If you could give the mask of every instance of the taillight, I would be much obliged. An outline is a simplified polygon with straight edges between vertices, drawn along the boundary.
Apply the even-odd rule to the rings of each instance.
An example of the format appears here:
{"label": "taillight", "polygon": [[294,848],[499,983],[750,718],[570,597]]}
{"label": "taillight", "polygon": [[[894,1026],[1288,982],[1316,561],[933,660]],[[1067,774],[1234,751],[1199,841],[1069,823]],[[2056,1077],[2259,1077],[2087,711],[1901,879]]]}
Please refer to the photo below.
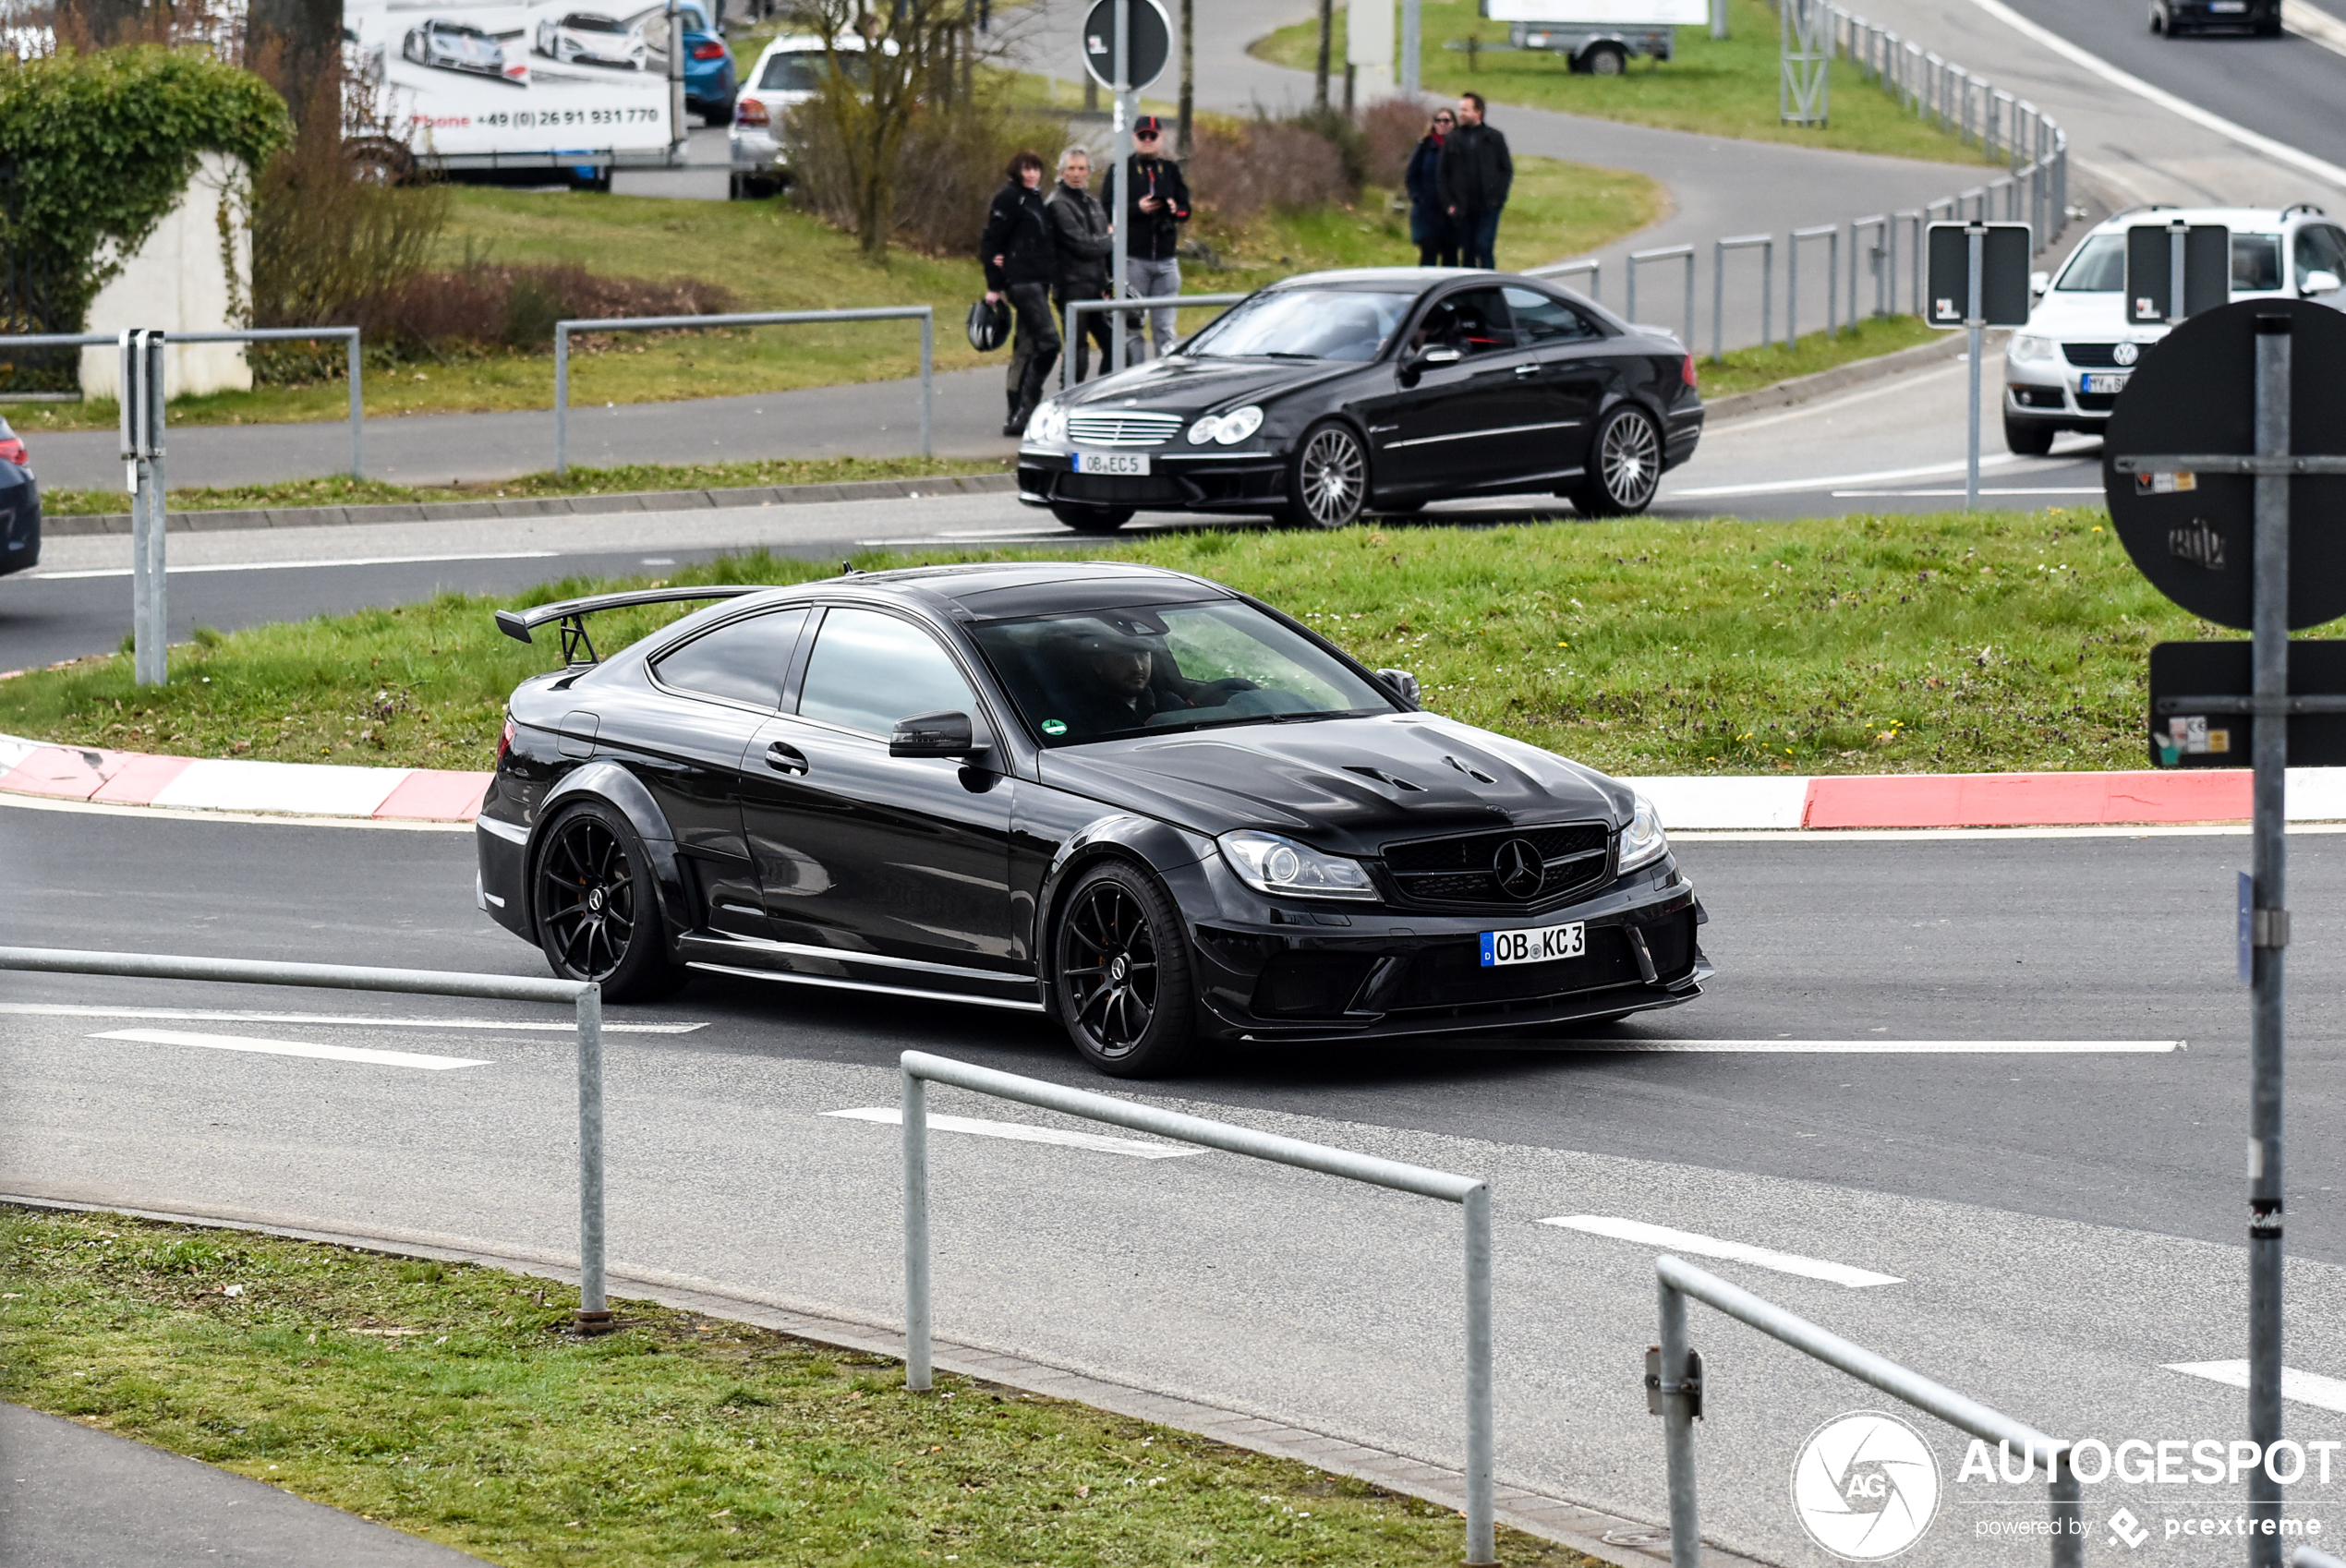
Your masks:
{"label": "taillight", "polygon": [[501,766],[512,746],[514,736],[514,728],[509,714],[504,719],[497,753],[497,762]]}
{"label": "taillight", "polygon": [[713,41],[704,41],[693,46],[691,53],[691,57],[697,60],[710,60],[721,58],[726,54],[725,45]]}
{"label": "taillight", "polygon": [[742,97],[736,103],[735,116],[737,123],[746,126],[763,127],[768,125],[768,115],[761,101],[751,97]]}
{"label": "taillight", "polygon": [[1688,354],[1684,356],[1682,363],[1682,379],[1686,387],[1694,388],[1698,385],[1696,360],[1694,356]]}
{"label": "taillight", "polygon": [[28,460],[26,448],[19,439],[0,440],[0,460],[21,465],[27,464]]}

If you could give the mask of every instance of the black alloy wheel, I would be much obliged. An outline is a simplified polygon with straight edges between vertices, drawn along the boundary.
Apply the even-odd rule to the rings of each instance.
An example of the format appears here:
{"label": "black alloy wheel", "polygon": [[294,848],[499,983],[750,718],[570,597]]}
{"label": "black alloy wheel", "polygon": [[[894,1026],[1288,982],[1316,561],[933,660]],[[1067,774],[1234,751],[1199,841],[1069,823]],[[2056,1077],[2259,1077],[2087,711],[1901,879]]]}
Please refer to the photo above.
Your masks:
{"label": "black alloy wheel", "polygon": [[1571,496],[1578,510],[1590,516],[1624,515],[1642,512],[1653,500],[1662,469],[1663,446],[1660,432],[1651,416],[1637,405],[1622,405],[1603,420],[1590,449],[1589,472]]}
{"label": "black alloy wheel", "polygon": [[1135,509],[1129,507],[1101,506],[1065,501],[1053,500],[1048,506],[1053,514],[1063,525],[1080,532],[1100,534],[1114,533],[1133,516]]}
{"label": "black alloy wheel", "polygon": [[1055,935],[1053,979],[1060,1018],[1077,1049],[1095,1068],[1117,1077],[1151,1077],[1175,1067],[1192,1046],[1191,971],[1178,911],[1151,876],[1127,862],[1109,860],[1087,873],[1067,897]]}
{"label": "black alloy wheel", "polygon": [[1360,440],[1348,426],[1331,419],[1307,430],[1288,465],[1287,520],[1300,525],[1329,529],[1343,528],[1357,521],[1366,503],[1368,489],[1368,458]]}
{"label": "black alloy wheel", "polygon": [[685,971],[669,961],[658,892],[642,839],[618,810],[597,801],[564,811],[546,830],[536,854],[532,908],[540,945],[555,972],[564,979],[599,982],[605,998],[619,1001],[665,996],[684,981]]}

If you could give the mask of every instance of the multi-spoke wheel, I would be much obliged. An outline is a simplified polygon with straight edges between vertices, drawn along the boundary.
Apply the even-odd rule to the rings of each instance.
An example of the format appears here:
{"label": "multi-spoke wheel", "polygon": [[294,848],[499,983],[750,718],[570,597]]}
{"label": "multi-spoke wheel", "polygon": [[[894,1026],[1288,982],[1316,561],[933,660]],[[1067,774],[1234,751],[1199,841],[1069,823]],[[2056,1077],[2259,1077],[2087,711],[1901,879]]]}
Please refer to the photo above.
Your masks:
{"label": "multi-spoke wheel", "polygon": [[1578,509],[1589,515],[1617,515],[1642,512],[1652,501],[1662,470],[1663,441],[1653,416],[1634,404],[1614,409],[1602,422],[1590,447],[1588,473],[1572,497]]}
{"label": "multi-spoke wheel", "polygon": [[1152,1076],[1174,1066],[1192,1043],[1191,977],[1187,947],[1177,910],[1150,875],[1122,862],[1106,862],[1084,875],[1068,896],[1058,920],[1054,950],[1054,982],[1060,1018],[1078,1050],[1101,1071],[1122,1077]]}
{"label": "multi-spoke wheel", "polygon": [[1289,464],[1288,515],[1297,525],[1331,529],[1344,527],[1357,520],[1367,500],[1369,462],[1360,438],[1346,425],[1329,420],[1306,432]]}
{"label": "multi-spoke wheel", "polygon": [[642,839],[618,811],[598,801],[565,810],[544,832],[536,852],[532,906],[540,944],[556,973],[567,979],[598,981],[607,999],[624,1000],[666,995],[683,982],[684,971],[669,961],[658,895]]}

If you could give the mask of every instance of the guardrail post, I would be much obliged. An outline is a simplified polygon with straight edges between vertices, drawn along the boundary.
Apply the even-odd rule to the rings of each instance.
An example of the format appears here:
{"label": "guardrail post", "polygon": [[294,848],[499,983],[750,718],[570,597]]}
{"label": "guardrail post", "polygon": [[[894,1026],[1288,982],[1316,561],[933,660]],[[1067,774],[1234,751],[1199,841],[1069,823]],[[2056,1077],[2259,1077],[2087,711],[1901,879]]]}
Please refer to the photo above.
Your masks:
{"label": "guardrail post", "polygon": [[1672,1568],[1699,1568],[1700,1553],[1693,1432],[1694,1398],[1687,1387],[1691,1371],[1685,1295],[1665,1279],[1658,1279],[1661,1396],[1664,1424],[1671,1559]]}
{"label": "guardrail post", "polygon": [[1463,1200],[1465,1240],[1467,1326],[1467,1563],[1495,1564],[1493,1467],[1494,1429],[1493,1403],[1492,1250],[1489,1188],[1479,1183]]}
{"label": "guardrail post", "polygon": [[1772,341],[1772,236],[1761,245],[1762,269],[1761,302],[1762,306],[1762,327],[1761,346],[1768,346]]}
{"label": "guardrail post", "polygon": [[1714,320],[1712,363],[1723,361],[1723,271],[1725,246],[1723,240],[1714,240]]}
{"label": "guardrail post", "polygon": [[913,1392],[927,1392],[932,1386],[931,1309],[925,1082],[907,1067],[901,1072],[901,1134],[902,1138],[906,1312],[906,1388]]}
{"label": "guardrail post", "polygon": [[2071,1465],[2069,1451],[2065,1449],[2050,1457],[2050,1494],[2051,1517],[2054,1532],[2051,1553],[2052,1568],[2083,1568],[2085,1535],[2080,1485]]}
{"label": "guardrail post", "polygon": [[921,439],[921,455],[925,459],[933,456],[933,380],[935,314],[933,307],[924,307],[920,315]]}
{"label": "guardrail post", "polygon": [[347,343],[347,374],[352,449],[351,476],[356,482],[364,479],[363,440],[362,345],[358,329],[349,329]]}
{"label": "guardrail post", "polygon": [[[1800,247],[1800,233],[1792,230],[1788,242],[1787,261],[1787,336],[1784,345],[1789,349],[1796,346],[1797,267]],[[1767,341],[1763,328],[1763,346]],[[1763,299],[1763,311],[1767,307]]]}
{"label": "guardrail post", "polygon": [[599,985],[589,984],[575,999],[578,1063],[581,1259],[581,1302],[575,1316],[578,1328],[586,1333],[606,1331],[612,1323],[607,1302],[604,1175],[604,1094]]}
{"label": "guardrail post", "polygon": [[566,448],[566,425],[569,402],[568,371],[569,321],[557,321],[554,331],[554,356],[555,474],[559,476],[567,473]]}

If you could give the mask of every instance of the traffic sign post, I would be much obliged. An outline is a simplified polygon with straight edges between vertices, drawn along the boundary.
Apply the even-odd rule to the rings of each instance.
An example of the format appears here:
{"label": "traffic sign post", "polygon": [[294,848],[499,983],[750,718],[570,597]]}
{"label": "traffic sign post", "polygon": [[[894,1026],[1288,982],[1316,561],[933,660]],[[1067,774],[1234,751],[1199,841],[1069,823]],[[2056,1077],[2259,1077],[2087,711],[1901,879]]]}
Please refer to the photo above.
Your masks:
{"label": "traffic sign post", "polygon": [[2223,306],[2229,301],[2231,280],[2230,230],[2219,224],[2190,224],[2179,220],[2164,224],[2135,224],[2127,231],[2125,287],[2126,319],[2130,325],[2171,324]]}
{"label": "traffic sign post", "polygon": [[[2220,766],[2211,758],[2236,754],[2229,715],[2249,719],[2253,774],[2253,863],[2244,918],[2252,995],[2252,1095],[2247,1162],[2250,1270],[2248,1437],[2266,1453],[2281,1439],[2284,956],[2291,931],[2286,901],[2285,773],[2294,730],[2312,754],[2300,761],[2327,761],[2346,712],[2346,644],[2307,643],[2294,660],[2288,633],[2346,614],[2346,543],[2330,525],[2346,498],[2346,396],[2330,370],[2346,353],[2346,316],[2303,301],[2255,299],[2194,315],[2163,340],[2122,393],[2105,440],[2105,487],[2114,527],[2139,570],[2182,609],[2249,632],[2246,691],[2208,692],[2217,676],[2242,674],[2241,645],[2169,645],[2153,651],[2152,759],[2162,766]],[[2248,1474],[2250,1568],[2279,1568],[2281,1484],[2260,1464]],[[2193,299],[2187,253],[2183,286],[2168,296]]]}
{"label": "traffic sign post", "polygon": [[1929,324],[1968,329],[1969,400],[1965,509],[1975,509],[1978,503],[1981,432],[1982,332],[1987,325],[2026,325],[2029,308],[2028,270],[2031,238],[2028,224],[1960,222],[1929,224],[1927,241]]}
{"label": "traffic sign post", "polygon": [[[1138,91],[1155,82],[1170,58],[1171,24],[1158,0],[1095,0],[1086,18],[1082,34],[1084,69],[1113,93],[1113,139],[1110,164],[1119,208],[1129,207],[1133,127]],[[1110,298],[1126,298],[1129,227],[1119,211],[1107,213],[1112,226]],[[1112,374],[1126,368],[1128,312],[1112,312],[1107,369]],[[1071,356],[1075,346],[1068,343],[1061,351]]]}
{"label": "traffic sign post", "polygon": [[134,683],[140,686],[164,684],[168,676],[164,487],[165,333],[162,331],[127,330],[121,333],[118,397],[121,455],[127,465],[132,496],[133,657]]}

